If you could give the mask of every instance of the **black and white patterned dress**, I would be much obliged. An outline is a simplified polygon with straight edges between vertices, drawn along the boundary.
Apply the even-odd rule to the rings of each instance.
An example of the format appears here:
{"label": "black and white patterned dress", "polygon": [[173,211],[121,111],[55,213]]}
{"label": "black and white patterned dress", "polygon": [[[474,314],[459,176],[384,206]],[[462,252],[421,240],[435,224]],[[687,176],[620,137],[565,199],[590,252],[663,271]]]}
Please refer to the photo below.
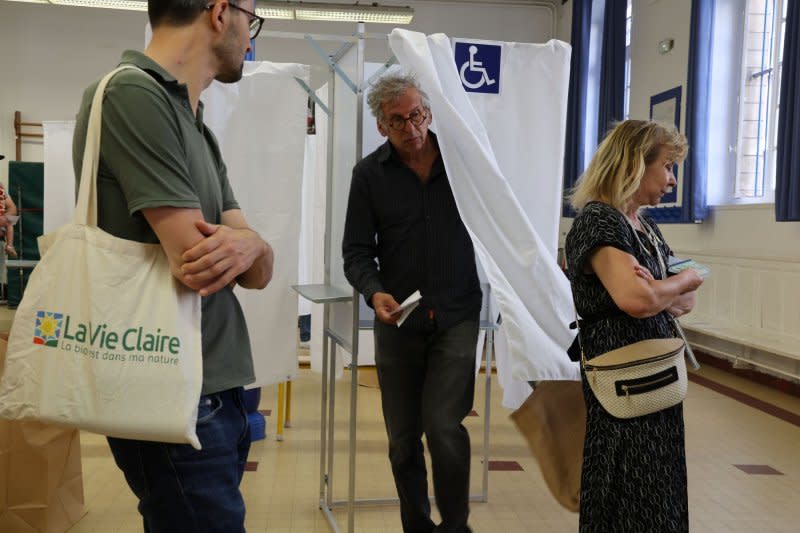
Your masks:
{"label": "black and white patterned dress", "polygon": [[[689,526],[683,413],[682,404],[647,416],[624,420],[612,417],[602,408],[583,375],[583,386],[587,410],[587,424],[580,498],[580,532],[617,533],[687,532]],[[592,251],[603,246],[612,246],[631,254],[658,279],[662,273],[650,241],[639,232],[640,245],[635,238],[632,228],[622,213],[607,204],[592,202],[587,205],[576,218],[566,239],[565,248],[569,276],[577,311],[588,323],[580,329],[587,359],[638,340],[675,337],[671,321],[665,312],[646,319],[636,319],[619,310],[596,275],[583,272]],[[661,241],[661,251],[666,258],[670,251],[655,223],[645,217]],[[649,255],[641,246],[651,247]]]}

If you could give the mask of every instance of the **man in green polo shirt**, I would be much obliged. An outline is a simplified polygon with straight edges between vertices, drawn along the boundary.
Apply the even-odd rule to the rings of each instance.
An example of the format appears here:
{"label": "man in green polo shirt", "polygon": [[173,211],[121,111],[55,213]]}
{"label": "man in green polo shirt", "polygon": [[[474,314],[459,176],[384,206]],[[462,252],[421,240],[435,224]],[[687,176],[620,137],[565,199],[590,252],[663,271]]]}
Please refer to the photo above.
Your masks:
{"label": "man in green polo shirt", "polygon": [[[198,410],[197,433],[203,448],[197,452],[192,446],[108,438],[112,454],[138,499],[146,532],[244,532],[244,504],[239,487],[251,439],[242,400],[242,386],[255,381],[246,323],[232,286],[263,289],[272,277],[273,249],[248,225],[234,197],[216,139],[204,125],[200,94],[214,79],[231,84],[241,78],[244,58],[264,20],[254,14],[254,0],[149,0],[148,9],[153,37],[144,53],[125,51],[120,63],[136,65],[147,73],[127,69],[116,75],[108,85],[103,103],[100,162],[97,179],[99,226],[117,237],[162,245],[176,279],[202,296],[203,388]],[[76,125],[73,149],[74,174],[80,177],[90,104],[97,83],[86,89]]]}

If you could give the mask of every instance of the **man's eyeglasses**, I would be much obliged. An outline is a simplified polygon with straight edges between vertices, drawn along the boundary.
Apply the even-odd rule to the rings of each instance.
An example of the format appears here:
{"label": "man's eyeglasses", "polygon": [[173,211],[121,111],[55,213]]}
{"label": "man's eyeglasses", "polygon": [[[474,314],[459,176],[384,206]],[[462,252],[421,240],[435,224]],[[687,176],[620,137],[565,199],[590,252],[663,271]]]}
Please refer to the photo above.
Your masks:
{"label": "man's eyeglasses", "polygon": [[395,115],[385,121],[385,124],[395,130],[400,131],[404,130],[406,122],[411,122],[412,125],[419,126],[427,119],[428,113],[424,110],[416,110],[409,114],[409,116],[404,118],[398,115]]}
{"label": "man's eyeglasses", "polygon": [[[256,38],[260,32],[264,22],[266,19],[231,2],[227,4],[232,8],[244,13],[249,16],[249,37],[251,40]],[[216,4],[212,3],[206,6],[206,9],[210,9]]]}

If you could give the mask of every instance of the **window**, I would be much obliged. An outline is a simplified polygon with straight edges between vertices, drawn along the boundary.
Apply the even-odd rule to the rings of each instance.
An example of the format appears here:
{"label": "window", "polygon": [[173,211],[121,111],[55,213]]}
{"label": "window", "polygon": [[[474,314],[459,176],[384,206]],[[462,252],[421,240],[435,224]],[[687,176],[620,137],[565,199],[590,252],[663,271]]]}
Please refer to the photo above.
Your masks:
{"label": "window", "polygon": [[737,146],[736,178],[733,193],[734,201],[774,201],[777,119],[779,111],[780,75],[782,61],[783,33],[785,26],[787,0],[747,0],[745,12],[741,62],[741,83],[739,93],[739,117]]}
{"label": "window", "polygon": [[630,99],[631,77],[631,39],[632,17],[632,1],[628,0],[626,10],[626,27],[625,50],[625,86],[624,109],[624,119],[630,119]]}
{"label": "window", "polygon": [[587,168],[599,142],[598,136],[599,110],[599,89],[601,81],[601,75],[603,32],[605,2],[592,2],[591,17],[588,50],[588,60],[587,83],[585,128],[583,135],[583,141],[585,148],[584,158],[582,169]]}

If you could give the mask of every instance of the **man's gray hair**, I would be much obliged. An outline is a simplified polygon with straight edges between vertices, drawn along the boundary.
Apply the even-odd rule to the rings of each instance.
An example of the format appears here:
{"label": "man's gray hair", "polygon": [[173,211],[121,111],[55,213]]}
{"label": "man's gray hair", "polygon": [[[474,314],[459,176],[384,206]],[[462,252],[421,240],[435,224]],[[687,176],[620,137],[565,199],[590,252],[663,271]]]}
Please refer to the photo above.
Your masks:
{"label": "man's gray hair", "polygon": [[427,110],[431,109],[428,96],[421,88],[415,74],[400,72],[395,72],[386,75],[380,78],[373,84],[371,89],[367,98],[367,102],[373,115],[381,124],[385,119],[382,108],[384,104],[391,103],[401,97],[407,90],[412,88],[417,90],[421,97],[423,107]]}

